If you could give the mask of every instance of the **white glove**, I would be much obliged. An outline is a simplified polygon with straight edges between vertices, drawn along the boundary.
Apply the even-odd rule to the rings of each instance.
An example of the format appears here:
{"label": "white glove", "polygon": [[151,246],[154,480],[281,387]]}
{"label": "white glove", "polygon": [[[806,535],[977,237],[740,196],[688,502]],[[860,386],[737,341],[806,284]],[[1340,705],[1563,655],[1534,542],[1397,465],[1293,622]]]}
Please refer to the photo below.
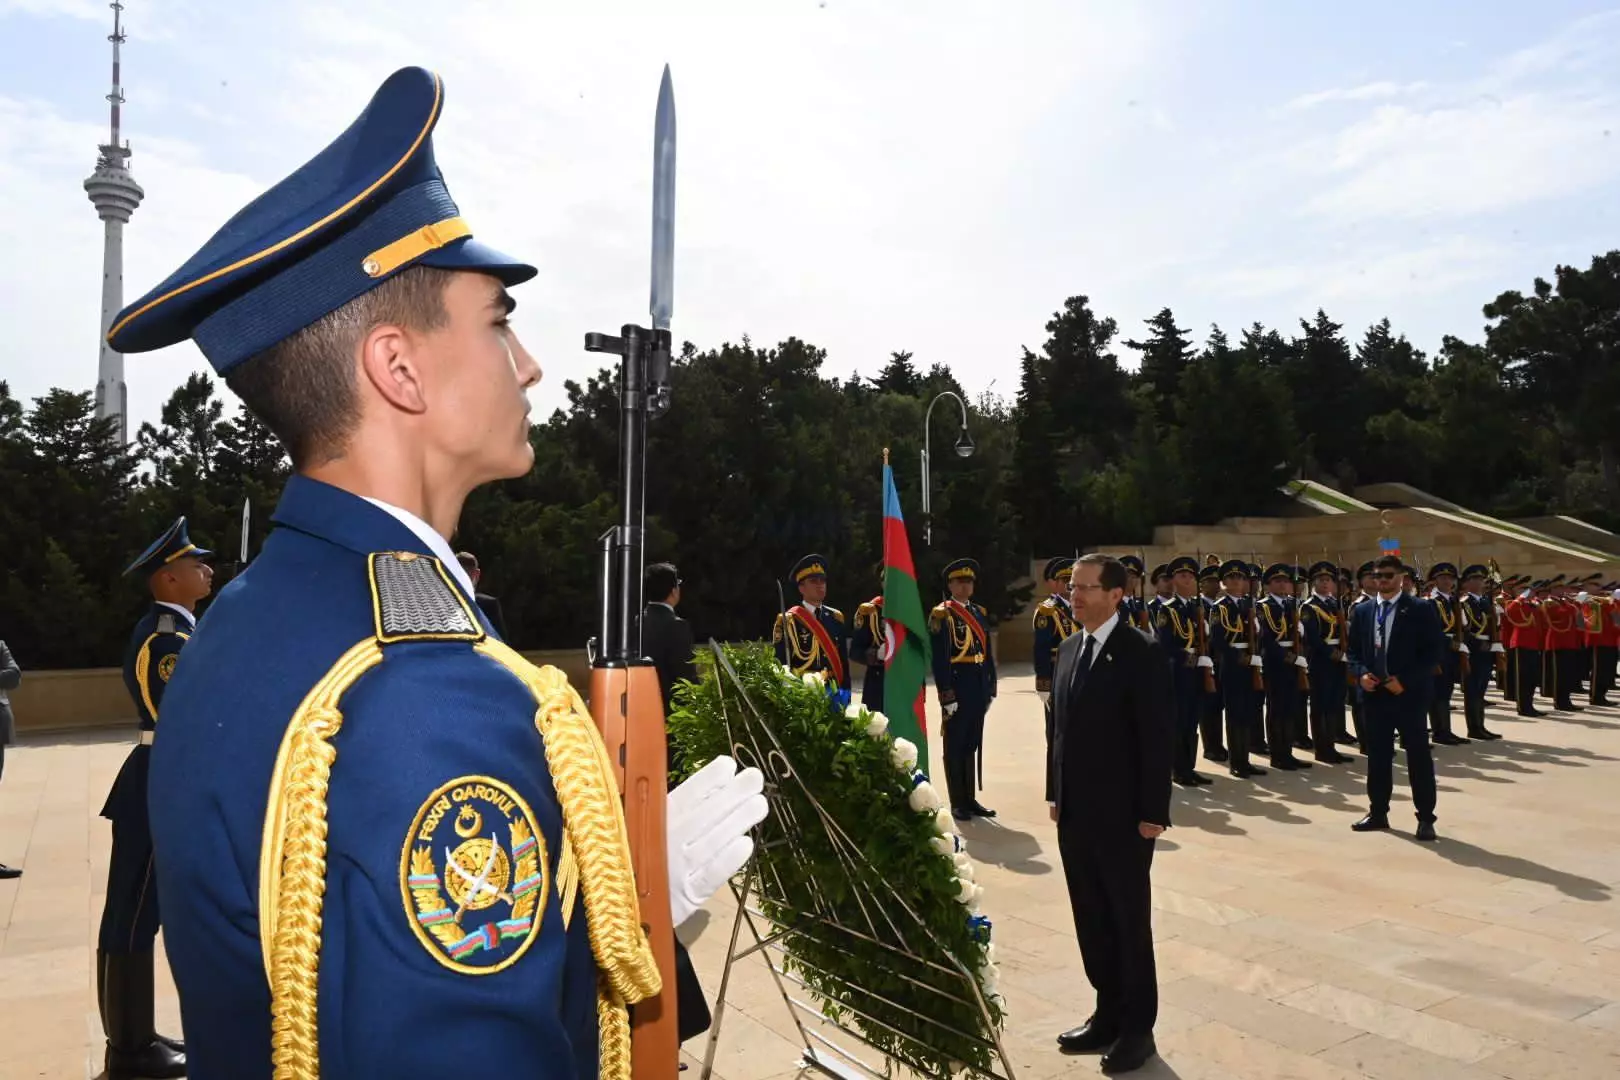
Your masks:
{"label": "white glove", "polygon": [[952,702],[941,706],[943,716],[948,718],[954,714],[958,707],[957,703]]}
{"label": "white glove", "polygon": [[767,816],[769,806],[763,795],[763,774],[754,766],[738,771],[734,759],[723,755],[710,762],[668,794],[666,820],[672,924],[677,927],[693,916],[723,884],[745,864],[754,850],[749,830]]}
{"label": "white glove", "polygon": [[1499,642],[1496,642],[1491,644],[1489,651],[1493,653],[1505,653],[1505,648],[1503,644]]}
{"label": "white glove", "polygon": [[1308,660],[1305,656],[1296,657],[1295,666],[1304,668],[1308,667]]}
{"label": "white glove", "polygon": [[1577,596],[1577,601],[1584,604],[1590,599],[1590,594],[1583,589]]}
{"label": "white glove", "polygon": [[1250,666],[1258,668],[1263,666],[1263,662],[1262,658],[1258,656],[1251,657]]}
{"label": "white glove", "polygon": [[1465,642],[1457,642],[1455,645],[1455,649],[1460,653],[1467,653],[1468,648]]}
{"label": "white glove", "polygon": [[1201,668],[1212,669],[1215,667],[1211,657],[1200,655],[1197,660],[1197,667]]}
{"label": "white glove", "polygon": [[1036,691],[1043,704],[1049,703],[1051,695],[1051,691]]}

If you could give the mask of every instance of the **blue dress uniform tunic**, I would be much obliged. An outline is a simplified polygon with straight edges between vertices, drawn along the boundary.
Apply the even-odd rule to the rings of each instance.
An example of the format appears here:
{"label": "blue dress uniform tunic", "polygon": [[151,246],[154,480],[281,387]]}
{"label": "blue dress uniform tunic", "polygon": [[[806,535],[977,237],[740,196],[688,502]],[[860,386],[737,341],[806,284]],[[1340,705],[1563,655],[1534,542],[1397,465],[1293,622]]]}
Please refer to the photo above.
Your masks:
{"label": "blue dress uniform tunic", "polygon": [[853,633],[850,640],[849,651],[852,656],[858,657],[865,666],[862,688],[862,702],[869,710],[881,712],[884,708],[884,687],[885,663],[883,653],[887,637],[883,615],[883,597],[879,595],[857,608]]}
{"label": "blue dress uniform tunic", "polygon": [[[1299,624],[1303,653],[1307,660],[1310,683],[1310,724],[1313,752],[1317,760],[1331,762],[1342,760],[1334,745],[1343,729],[1347,688],[1344,652],[1347,621],[1341,613],[1337,596],[1322,596],[1313,591],[1299,606]],[[1309,576],[1313,579],[1325,572],[1338,573],[1331,564],[1320,563],[1311,567]]]}
{"label": "blue dress uniform tunic", "polygon": [[[973,763],[981,753],[986,713],[996,693],[996,671],[986,609],[971,600],[964,604],[949,599],[932,609],[929,619],[932,642],[932,664],[936,690],[941,706],[955,705],[954,712],[942,719],[947,790],[951,808],[960,818],[985,811],[976,803],[977,782]],[[957,560],[944,570],[948,579],[954,574],[976,577],[977,565],[973,560]]]}
{"label": "blue dress uniform tunic", "polygon": [[[1202,703],[1203,676],[1198,664],[1198,619],[1203,618],[1202,601],[1199,597],[1184,598],[1172,596],[1164,599],[1155,597],[1148,605],[1151,630],[1169,661],[1175,717],[1175,741],[1172,763],[1174,780],[1184,785],[1194,785],[1200,782],[1194,770]],[[1155,577],[1162,571],[1167,574],[1185,570],[1196,575],[1198,567],[1194,559],[1180,555],[1168,566],[1156,568]]]}
{"label": "blue dress uniform tunic", "polygon": [[[660,991],[658,971],[636,916],[635,886],[615,782],[595,725],[560,671],[529,665],[493,634],[441,537],[410,516],[299,474],[288,481],[262,553],[209,607],[163,697],[163,735],[152,748],[149,808],[157,877],[169,921],[166,943],[190,1044],[191,1080],[331,1080],[498,1072],[548,1080],[628,1080],[628,1006]],[[475,240],[445,186],[430,141],[445,99],[439,77],[415,67],[391,75],[356,122],[314,158],[242,210],[178,271],[115,318],[107,340],[126,354],[193,339],[221,376],[413,265],[483,273],[511,287],[537,272]]]}
{"label": "blue dress uniform tunic", "polygon": [[[1226,723],[1226,736],[1229,771],[1236,776],[1264,775],[1264,770],[1253,767],[1248,759],[1251,737],[1262,721],[1262,692],[1253,686],[1253,651],[1251,647],[1251,628],[1253,624],[1253,600],[1247,596],[1223,595],[1212,604],[1209,637],[1210,653],[1215,661]],[[1249,577],[1249,565],[1239,560],[1229,560],[1220,567],[1222,579],[1234,576]]]}
{"label": "blue dress uniform tunic", "polygon": [[[778,661],[798,675],[822,673],[841,688],[849,689],[849,632],[843,611],[824,603],[812,607],[800,602],[777,616],[773,625],[772,638]],[[815,576],[826,577],[827,560],[817,554],[803,557],[795,566],[792,575],[796,584]]]}
{"label": "blue dress uniform tunic", "polygon": [[[1306,765],[1293,755],[1294,721],[1300,706],[1297,659],[1297,630],[1291,598],[1267,595],[1256,603],[1257,625],[1265,685],[1265,732],[1272,767],[1288,770]],[[1274,565],[1266,570],[1266,582],[1288,575],[1290,568]]]}
{"label": "blue dress uniform tunic", "polygon": [[[581,894],[565,856],[558,797],[536,721],[536,697],[510,669],[475,646],[492,632],[472,599],[411,529],[368,501],[303,476],[293,476],[272,519],[276,527],[248,570],[220,591],[166,696],[164,737],[153,756],[152,824],[161,849],[157,879],[170,914],[166,945],[183,1005],[192,1080],[256,1080],[271,1077],[271,996],[266,982],[262,864],[268,793],[289,722],[307,699],[327,709],[317,688],[356,646],[377,643],[382,658],[356,676],[336,704],[341,713],[328,791],[325,918],[320,935],[318,1000],[319,1063],[322,1080],[464,1072],[470,1061],[521,1063],[529,1076],[571,1080],[597,1077],[596,976]],[[419,570],[397,628],[383,625],[388,574],[413,565]],[[375,552],[402,552],[373,568]]]}

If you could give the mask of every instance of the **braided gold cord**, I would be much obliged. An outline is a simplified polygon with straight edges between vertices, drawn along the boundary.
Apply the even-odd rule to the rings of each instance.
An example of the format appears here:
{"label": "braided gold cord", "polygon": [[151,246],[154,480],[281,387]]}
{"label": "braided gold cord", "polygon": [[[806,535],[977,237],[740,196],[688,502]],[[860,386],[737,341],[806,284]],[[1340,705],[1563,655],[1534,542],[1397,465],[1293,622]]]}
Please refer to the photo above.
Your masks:
{"label": "braided gold cord", "polygon": [[271,995],[271,1056],[275,1080],[319,1080],[317,995],[326,863],[327,792],[336,750],[330,743],[344,721],[338,705],[344,692],[383,657],[377,641],[369,639],[351,648],[309,693],[289,722],[272,778],[261,859],[261,934]]}
{"label": "braided gold cord", "polygon": [[604,981],[598,988],[599,1055],[599,1080],[630,1080],[632,1064],[632,1046],[628,1010]]}
{"label": "braided gold cord", "polygon": [[474,647],[509,669],[530,688],[537,701],[536,724],[544,739],[547,761],[578,866],[589,937],[597,963],[619,1003],[630,1003],[658,995],[661,983],[654,956],[642,930],[625,822],[610,762],[595,723],[564,674],[553,666],[537,667],[503,644],[488,638]]}

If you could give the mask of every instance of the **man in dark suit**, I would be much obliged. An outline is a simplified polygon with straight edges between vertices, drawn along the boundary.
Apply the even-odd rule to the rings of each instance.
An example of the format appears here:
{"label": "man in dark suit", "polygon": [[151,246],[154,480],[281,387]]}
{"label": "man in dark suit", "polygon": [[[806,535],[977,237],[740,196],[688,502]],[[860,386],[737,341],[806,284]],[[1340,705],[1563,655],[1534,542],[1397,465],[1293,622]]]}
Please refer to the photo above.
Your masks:
{"label": "man in dark suit", "polygon": [[1165,652],[1151,636],[1131,627],[1120,614],[1127,578],[1120,561],[1094,553],[1076,561],[1071,580],[1072,606],[1079,629],[1062,643],[1053,677],[1053,725],[1048,754],[1047,790],[1086,974],[1096,992],[1096,1007],[1086,1023],[1057,1037],[1064,1053],[1105,1052],[1101,1069],[1111,1074],[1136,1070],[1157,1052],[1152,1034],[1158,1001],[1151,921],[1151,867],[1155,838],[1168,826],[1174,735],[1174,712]]}
{"label": "man in dark suit", "polygon": [[642,651],[655,664],[666,714],[670,711],[675,684],[681,680],[699,681],[694,658],[694,640],[691,625],[674,611],[681,599],[681,582],[677,567],[664,561],[647,568],[644,585],[644,596],[647,602],[642,619]]}
{"label": "man in dark suit", "polygon": [[475,599],[478,606],[484,613],[503,642],[507,640],[507,633],[499,600],[495,596],[479,591],[477,587],[481,579],[481,570],[476,556],[469,552],[464,551],[457,553],[457,560],[466,572],[473,586]]}
{"label": "man in dark suit", "polygon": [[1443,640],[1433,605],[1402,591],[1403,565],[1397,556],[1383,556],[1375,565],[1377,596],[1355,608],[1351,621],[1347,659],[1362,696],[1362,739],[1368,762],[1369,813],[1351,827],[1359,832],[1389,829],[1388,812],[1393,785],[1392,768],[1397,733],[1406,749],[1407,767],[1418,822],[1417,839],[1435,841],[1436,780],[1427,726],[1427,706]]}

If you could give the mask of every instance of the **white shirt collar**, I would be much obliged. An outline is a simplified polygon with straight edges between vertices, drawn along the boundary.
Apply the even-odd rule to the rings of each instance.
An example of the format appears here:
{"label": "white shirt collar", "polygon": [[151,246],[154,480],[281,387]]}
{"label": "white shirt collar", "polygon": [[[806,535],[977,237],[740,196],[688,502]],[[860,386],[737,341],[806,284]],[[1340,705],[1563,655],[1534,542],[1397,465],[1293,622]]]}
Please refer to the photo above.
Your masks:
{"label": "white shirt collar", "polygon": [[362,496],[370,504],[388,513],[411,531],[445,567],[463,588],[469,601],[477,596],[471,579],[456,557],[447,540],[425,522],[411,512],[376,499]]}
{"label": "white shirt collar", "polygon": [[184,619],[188,627],[194,629],[196,625],[196,617],[193,612],[189,611],[183,607],[166,601],[154,601],[158,606],[169,609],[178,614]]}
{"label": "white shirt collar", "polygon": [[[1084,635],[1095,639],[1096,643],[1093,649],[1093,656],[1100,653],[1113,629],[1119,624],[1119,616],[1117,612],[1098,628],[1095,634],[1082,630]],[[1084,641],[1081,646],[1084,648]]]}

